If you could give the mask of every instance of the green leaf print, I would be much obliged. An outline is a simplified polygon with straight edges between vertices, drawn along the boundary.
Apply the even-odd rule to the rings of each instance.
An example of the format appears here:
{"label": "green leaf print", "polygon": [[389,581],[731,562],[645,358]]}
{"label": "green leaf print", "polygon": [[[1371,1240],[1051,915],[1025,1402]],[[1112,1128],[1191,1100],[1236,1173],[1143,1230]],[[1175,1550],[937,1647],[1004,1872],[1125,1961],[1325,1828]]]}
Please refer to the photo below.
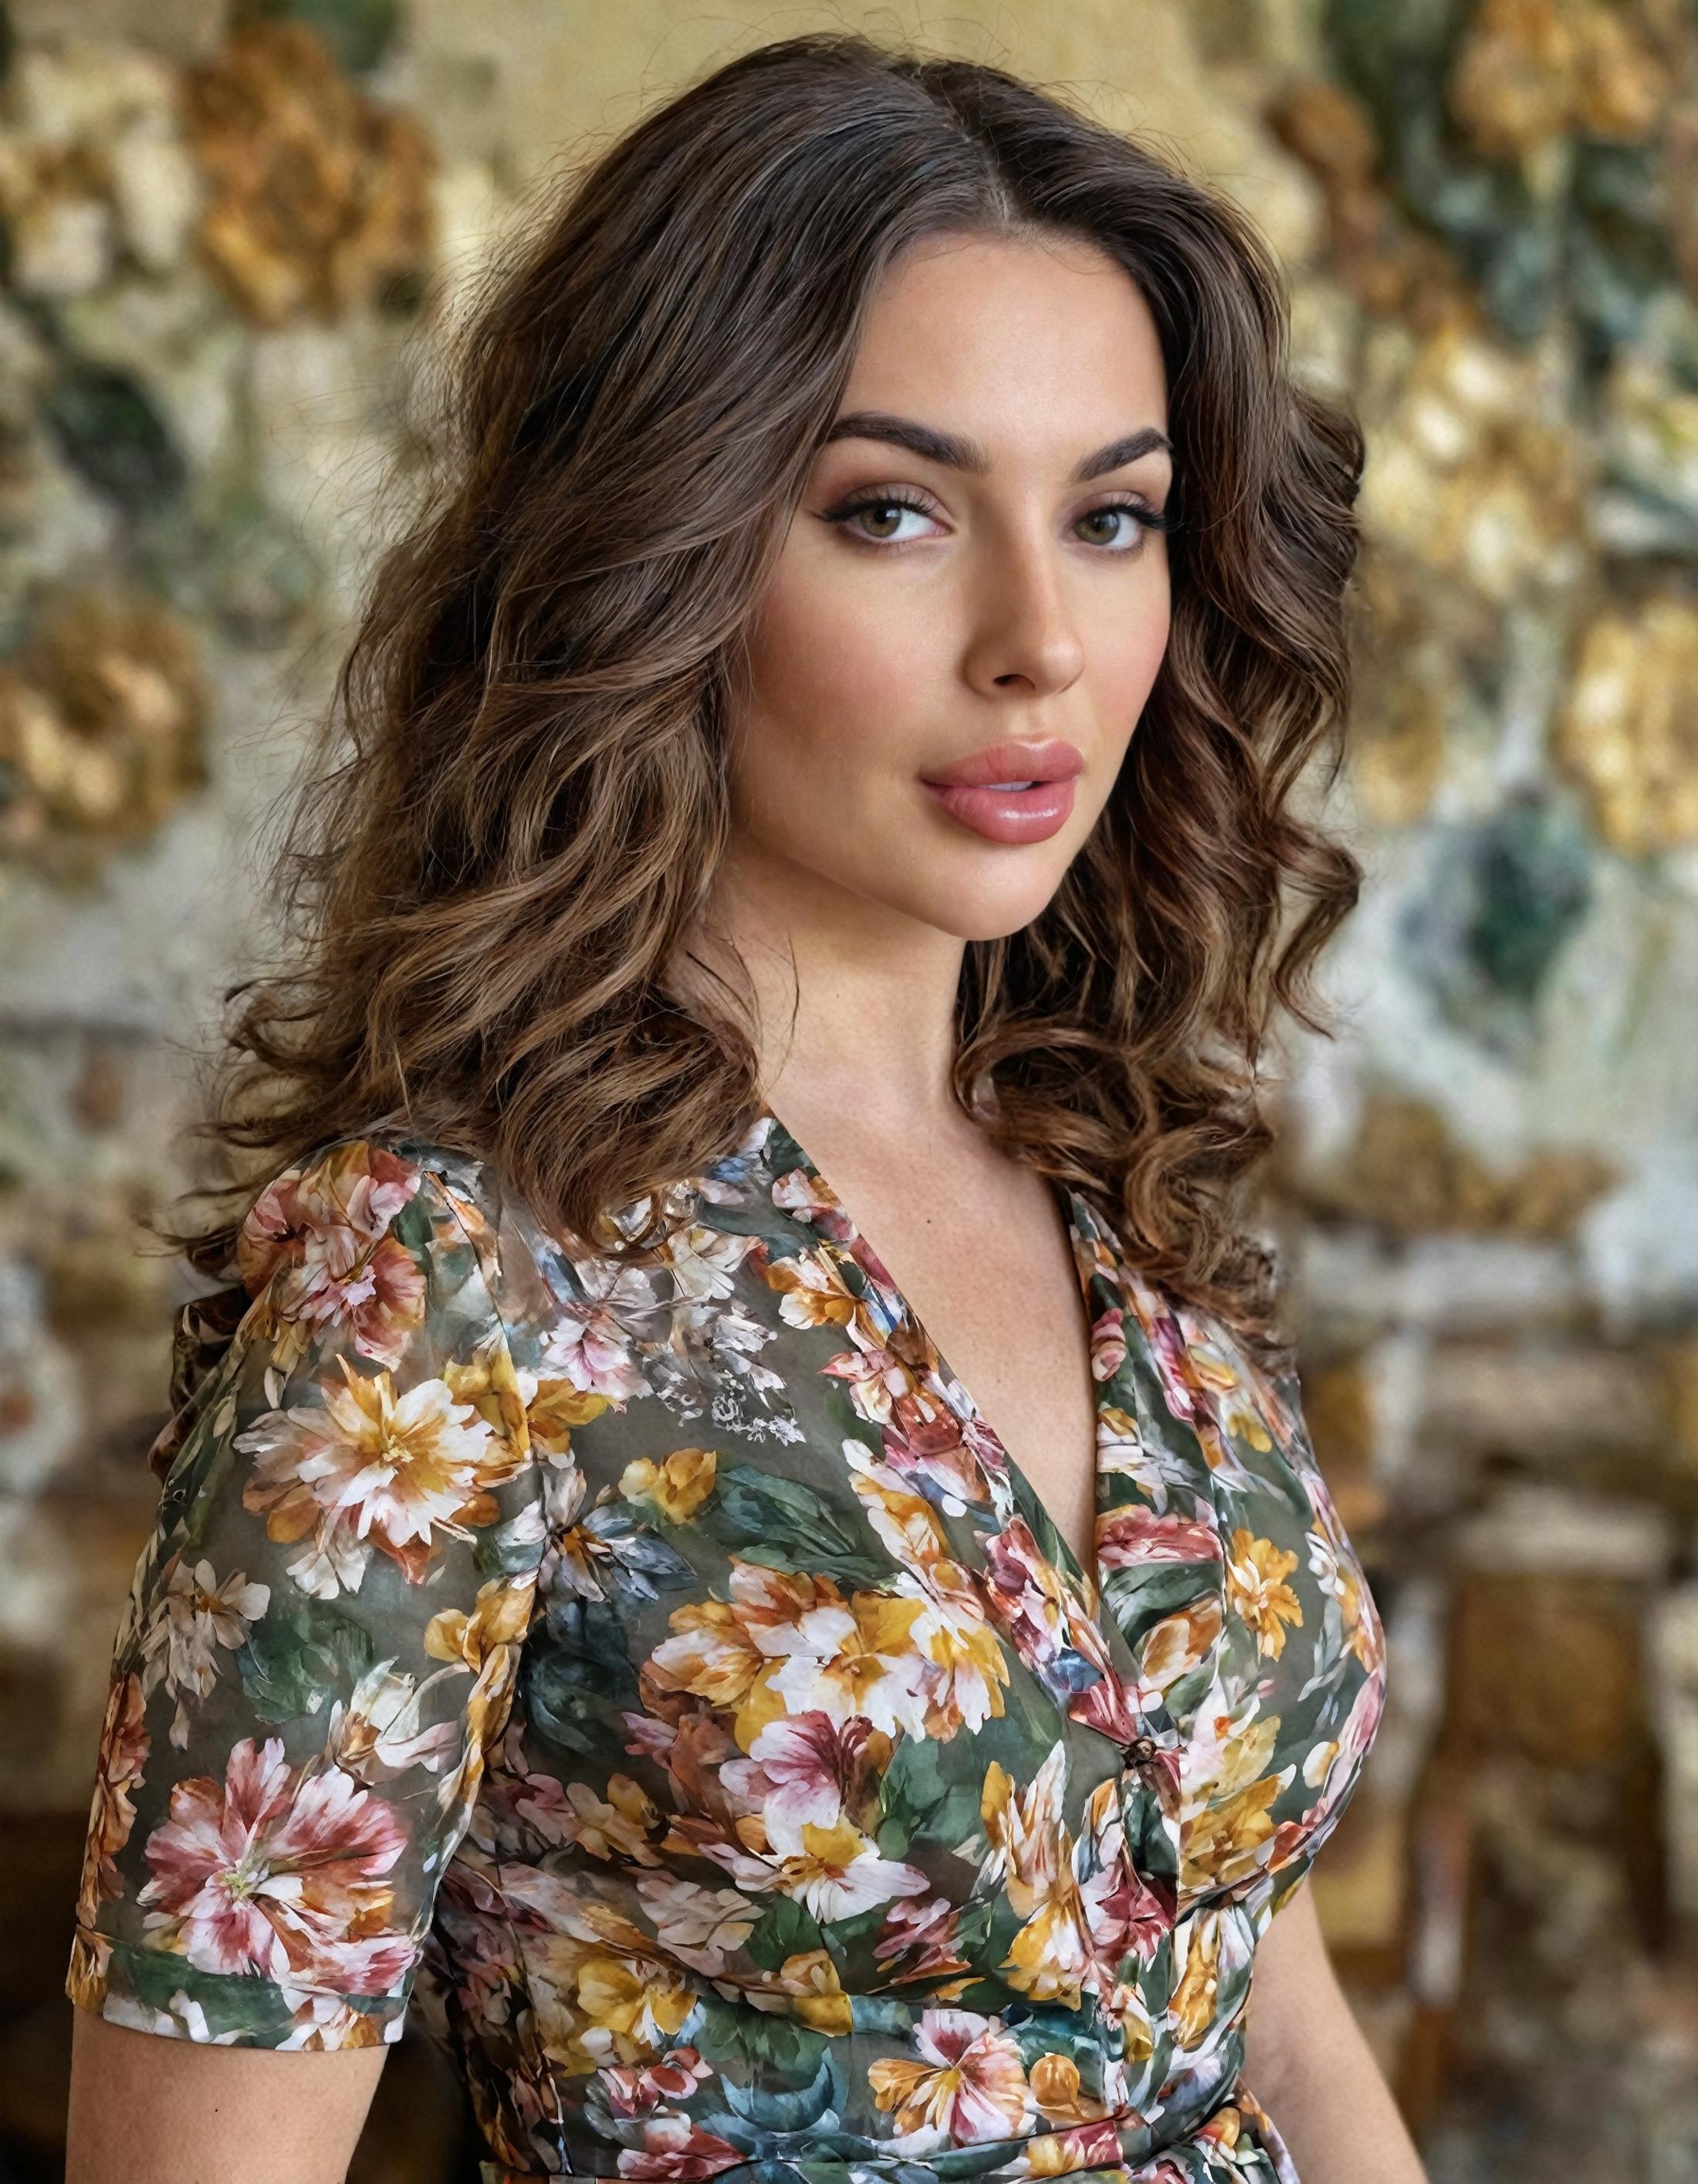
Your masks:
{"label": "green leaf print", "polygon": [[265,1722],[277,1724],[327,1712],[326,1700],[346,1696],[374,1662],[373,1641],[366,1630],[322,1600],[307,1598],[283,1604],[253,1625],[236,1658],[242,1686],[256,1713]]}
{"label": "green leaf print", "polygon": [[793,1559],[792,1567],[813,1567],[816,1558],[859,1558],[876,1571],[879,1567],[868,1557],[868,1539],[865,1528],[850,1527],[824,1498],[801,1484],[747,1464],[733,1463],[720,1468],[716,1500],[697,1520],[701,1529],[723,1546],[740,1549],[752,1540],[767,1541]]}
{"label": "green leaf print", "polygon": [[179,1955],[117,1943],[113,1953],[121,1960],[135,1997],[144,2007],[168,2013],[173,2010],[173,1997],[181,1993],[203,2011],[209,2032],[214,2039],[220,2034],[238,2031],[265,2045],[276,2045],[287,2036],[292,2014],[281,1992],[272,1982],[256,1977],[234,1979],[227,1974],[201,1971]]}
{"label": "green leaf print", "polygon": [[828,2043],[825,2036],[793,2018],[726,2002],[715,1996],[704,1996],[680,2036],[688,2036],[703,2058],[731,2081],[745,2085],[756,2081],[772,2090],[802,2090],[813,2085]]}
{"label": "green leaf print", "polygon": [[822,2056],[811,2083],[796,2091],[776,2091],[761,2082],[745,2087],[729,2076],[720,2079],[720,2088],[732,2113],[765,2132],[797,2132],[816,2124],[843,2098],[840,2080],[829,2052]]}
{"label": "green leaf print", "polygon": [[949,1770],[959,1779],[946,1779],[944,1758],[949,1751],[932,1740],[905,1740],[899,1747],[882,1783],[882,1818],[876,1836],[882,1856],[901,1858],[916,1836],[954,1847],[978,1832],[985,1758],[979,1756],[976,1743],[965,1748],[971,1754],[968,1774],[962,1779],[959,1767]]}
{"label": "green leaf print", "polygon": [[788,1957],[819,1948],[821,1945],[821,1929],[810,1913],[793,1898],[781,1897],[769,1907],[749,1933],[746,1947],[752,1961],[765,1970],[776,1970]]}

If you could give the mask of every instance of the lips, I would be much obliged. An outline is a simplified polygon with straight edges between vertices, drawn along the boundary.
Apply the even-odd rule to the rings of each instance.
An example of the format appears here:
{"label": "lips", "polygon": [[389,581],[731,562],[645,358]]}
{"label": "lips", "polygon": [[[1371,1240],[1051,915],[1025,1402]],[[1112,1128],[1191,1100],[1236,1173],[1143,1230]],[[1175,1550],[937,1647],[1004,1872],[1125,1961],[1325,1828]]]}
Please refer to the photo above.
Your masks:
{"label": "lips", "polygon": [[985,839],[1016,846],[1047,839],[1066,825],[1073,808],[1074,781],[1084,766],[1082,754],[1065,739],[1051,738],[1035,744],[1006,742],[986,748],[933,775],[921,777],[927,794],[955,820]]}
{"label": "lips", "polygon": [[1006,741],[986,747],[956,762],[921,777],[927,785],[933,787],[979,787],[1041,784],[1072,780],[1084,769],[1083,755],[1066,739],[1051,738],[1033,743]]}

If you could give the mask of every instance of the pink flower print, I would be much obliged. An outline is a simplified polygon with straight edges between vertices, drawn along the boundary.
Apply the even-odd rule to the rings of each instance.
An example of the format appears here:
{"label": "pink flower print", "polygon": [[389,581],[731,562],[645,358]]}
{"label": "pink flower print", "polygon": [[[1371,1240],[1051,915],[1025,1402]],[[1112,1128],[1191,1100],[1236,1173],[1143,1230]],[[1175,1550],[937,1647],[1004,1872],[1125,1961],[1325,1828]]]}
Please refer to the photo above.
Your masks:
{"label": "pink flower print", "polygon": [[1094,1379],[1100,1383],[1110,1379],[1122,1368],[1127,1355],[1124,1316],[1118,1306],[1104,1309],[1092,1323],[1089,1334],[1091,1366]]}
{"label": "pink flower print", "polygon": [[253,1206],[237,1234],[237,1265],[248,1292],[256,1295],[270,1284],[271,1306],[283,1329],[276,1338],[278,1369],[287,1371],[315,1336],[346,1332],[356,1351],[393,1368],[424,1312],[427,1285],[415,1254],[387,1231],[420,1186],[420,1172],[406,1160],[362,1139],[330,1153],[305,1170],[292,1169],[273,1180]]}
{"label": "pink flower print", "polygon": [[729,1760],[720,1771],[727,1786],[762,1814],[769,1842],[784,1856],[800,1852],[803,1825],[830,1828],[849,1804],[859,1804],[869,1786],[868,1745],[875,1745],[888,1763],[890,1744],[864,1715],[838,1722],[822,1711],[814,1710],[769,1722],[754,1738],[749,1758]]}
{"label": "pink flower print", "polygon": [[521,1923],[531,1923],[482,1870],[458,1857],[447,1864],[437,1900],[437,1924],[452,1942],[452,1981],[454,1996],[470,2024],[489,2026],[509,2022],[513,1993],[521,1982],[518,1935]]}
{"label": "pink flower print", "polygon": [[1130,1952],[1148,1965],[1163,1940],[1172,1933],[1176,1910],[1171,1883],[1161,1878],[1153,1886],[1135,1872],[1128,1856],[1110,1875],[1095,1876],[1083,1892],[1088,1921],[1094,1928],[1101,1922],[1104,1949],[1118,1963]]}
{"label": "pink flower print", "polygon": [[903,1397],[882,1427],[884,1461],[899,1477],[908,1479],[948,1513],[958,1513],[970,1505],[983,1506],[990,1498],[982,1464],[964,1435],[962,1422],[945,1407],[925,1404],[918,1398]]}
{"label": "pink flower print", "polygon": [[746,2158],[740,2150],[716,2135],[699,2129],[687,2115],[678,2114],[654,2119],[644,2125],[644,2148],[622,2150],[618,2156],[618,2173],[629,2178],[676,2181],[676,2184],[694,2184],[725,2169],[742,2164]]}
{"label": "pink flower print", "polygon": [[1143,1704],[1146,1699],[1159,1704],[1161,1694],[1151,1687],[1129,1683],[1111,1666],[1105,1669],[1096,1682],[1068,1700],[1065,1709],[1069,1719],[1126,1745],[1146,1732],[1148,1724]]}
{"label": "pink flower print", "polygon": [[643,1394],[646,1389],[628,1320],[655,1307],[648,1270],[638,1268],[626,1268],[592,1257],[573,1262],[581,1281],[592,1286],[593,1294],[582,1299],[560,1297],[538,1368],[540,1378],[560,1377],[582,1393],[598,1395],[619,1405]]}
{"label": "pink flower print", "polygon": [[334,1996],[314,1995],[307,1997],[292,2013],[290,2033],[278,2043],[281,2050],[323,2052],[393,2043],[400,2037],[404,2026],[399,2016],[381,2020]]}
{"label": "pink flower print", "polygon": [[1062,1574],[1043,1557],[1025,1518],[1016,1517],[1003,1531],[985,1542],[985,1588],[1007,1624],[1022,1656],[1030,1664],[1049,1664],[1069,1642],[1071,1616]]}
{"label": "pink flower print", "polygon": [[1184,1334],[1170,1308],[1146,1281],[1129,1272],[1127,1284],[1127,1297],[1151,1349],[1170,1412],[1189,1424],[1195,1414],[1195,1390]]}
{"label": "pink flower print", "polygon": [[665,2101],[676,2103],[686,2100],[712,2073],[696,2049],[687,2046],[671,2050],[656,2063],[641,2067],[604,2066],[598,2074],[614,2114],[626,2117],[648,2116]]}
{"label": "pink flower print", "polygon": [[392,1892],[381,1882],[406,1846],[406,1829],[396,1813],[337,1769],[294,1770],[284,1761],[281,1739],[271,1737],[260,1747],[246,1737],[230,1752],[223,1786],[204,1775],[177,1783],[171,1793],[169,1819],[150,1835],[143,1852],[153,1875],[138,1894],[154,1942],[210,1972],[259,1975],[288,1988],[368,1996],[390,1993],[415,1960],[415,1946],[407,1933],[387,1926]]}
{"label": "pink flower print", "polygon": [[820,1234],[838,1244],[848,1245],[855,1233],[843,1206],[824,1178],[800,1166],[773,1178],[770,1192],[774,1206],[812,1227]]}
{"label": "pink flower print", "polygon": [[913,2037],[918,2059],[882,2058],[869,2065],[868,2080],[879,2109],[895,2111],[898,2131],[938,2131],[956,2146],[1013,2137],[1031,2112],[1032,2102],[1018,2046],[997,2020],[950,2008],[925,2010]]}
{"label": "pink flower print", "polygon": [[941,1895],[924,1903],[912,1898],[889,1904],[873,1954],[876,1959],[889,1967],[889,1975],[894,1984],[966,1971],[970,1966],[956,1950],[957,1908]]}
{"label": "pink flower print", "polygon": [[1214,1526],[1206,1520],[1157,1514],[1142,1505],[1133,1504],[1115,1508],[1099,1518],[1097,1528],[1097,1557],[1103,1568],[1129,1568],[1153,1563],[1219,1562],[1222,1557],[1221,1542]]}

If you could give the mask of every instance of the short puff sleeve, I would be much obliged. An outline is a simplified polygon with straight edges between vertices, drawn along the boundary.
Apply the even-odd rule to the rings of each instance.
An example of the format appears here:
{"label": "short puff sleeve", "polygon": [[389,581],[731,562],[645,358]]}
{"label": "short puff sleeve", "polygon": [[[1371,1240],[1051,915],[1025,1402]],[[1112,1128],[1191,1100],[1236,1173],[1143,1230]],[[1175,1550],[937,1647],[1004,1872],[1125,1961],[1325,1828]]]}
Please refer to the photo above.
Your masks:
{"label": "short puff sleeve", "polygon": [[338,1141],[272,1180],[241,1226],[236,1266],[250,1301],[178,1422],[164,1486],[115,1640],[65,1991],[77,2004],[131,2027],[204,2042],[279,2048],[341,2048],[398,2037],[444,1867],[467,1828],[484,1765],[505,1726],[542,1555],[544,1523],[523,1396],[500,1309],[499,1258],[482,1208],[451,1178],[373,1137]]}

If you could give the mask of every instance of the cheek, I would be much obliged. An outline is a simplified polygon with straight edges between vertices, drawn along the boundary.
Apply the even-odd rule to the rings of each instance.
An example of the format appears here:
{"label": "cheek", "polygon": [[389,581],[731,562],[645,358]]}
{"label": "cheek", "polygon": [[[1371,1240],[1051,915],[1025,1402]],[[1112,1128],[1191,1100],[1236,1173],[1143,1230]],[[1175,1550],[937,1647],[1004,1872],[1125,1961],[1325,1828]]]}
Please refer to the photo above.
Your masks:
{"label": "cheek", "polygon": [[732,768],[749,804],[770,810],[782,800],[799,820],[799,800],[815,802],[842,813],[845,797],[863,805],[881,790],[909,782],[926,757],[925,722],[939,716],[926,697],[932,666],[924,633],[892,604],[891,588],[855,581],[855,571],[828,571],[805,559],[798,568],[780,571],[751,632],[749,650],[749,688]]}
{"label": "cheek", "polygon": [[1087,674],[1092,690],[1092,711],[1111,743],[1116,733],[1128,741],[1159,672],[1168,645],[1171,626],[1169,593],[1164,582],[1139,595],[1134,610],[1107,617],[1091,634]]}

